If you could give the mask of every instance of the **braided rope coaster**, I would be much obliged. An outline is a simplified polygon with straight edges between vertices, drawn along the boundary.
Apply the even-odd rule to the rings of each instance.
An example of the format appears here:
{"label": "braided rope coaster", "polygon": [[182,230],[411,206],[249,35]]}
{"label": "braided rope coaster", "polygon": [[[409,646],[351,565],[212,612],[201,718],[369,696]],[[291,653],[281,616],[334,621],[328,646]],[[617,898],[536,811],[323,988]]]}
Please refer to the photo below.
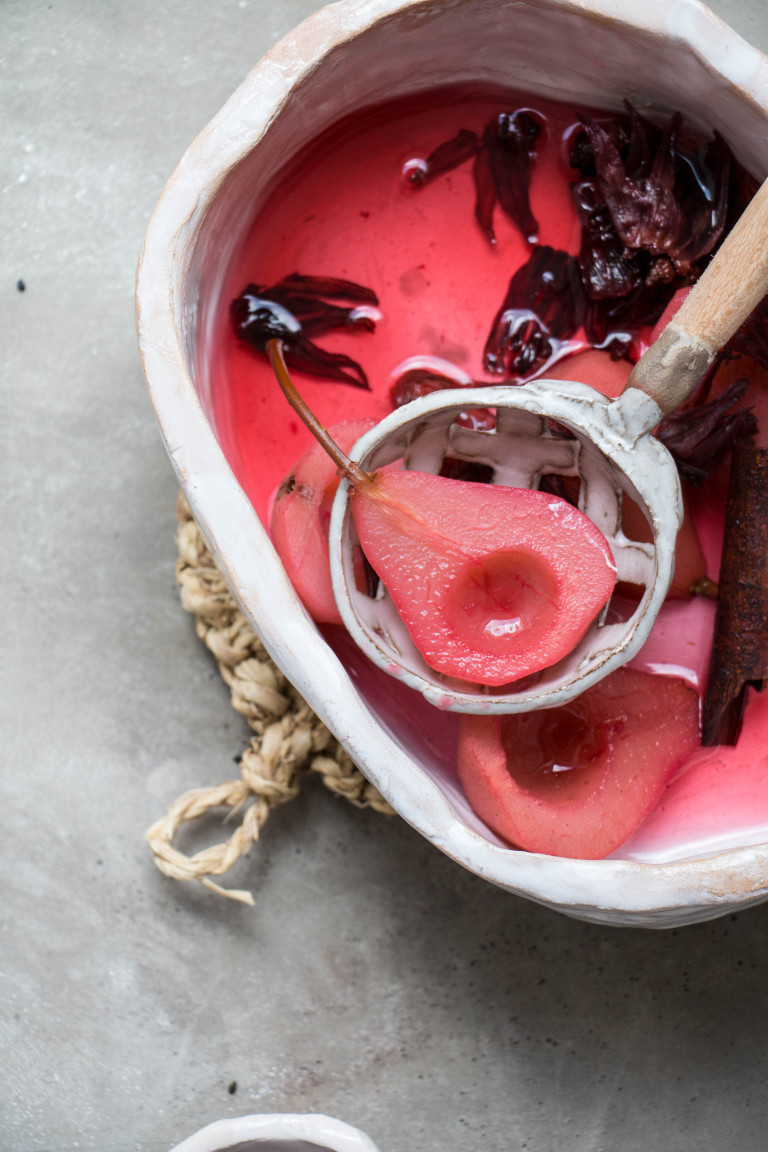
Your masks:
{"label": "braided rope coaster", "polygon": [[[197,633],[215,657],[222,677],[231,690],[232,704],[256,733],[240,757],[241,778],[185,793],[172,804],[167,813],[147,831],[146,838],[156,864],[165,875],[181,881],[195,880],[224,897],[254,905],[251,892],[224,888],[210,878],[224,874],[255,842],[272,809],[298,795],[301,776],[317,771],[326,787],[358,807],[370,807],[389,815],[394,810],[356,768],[351,759],[269,657],[231,595],[181,492],[175,508],[179,525],[176,573],[183,607],[195,617]],[[242,812],[241,822],[229,839],[188,857],[172,844],[181,825],[198,819],[219,806],[231,809],[227,819]]]}

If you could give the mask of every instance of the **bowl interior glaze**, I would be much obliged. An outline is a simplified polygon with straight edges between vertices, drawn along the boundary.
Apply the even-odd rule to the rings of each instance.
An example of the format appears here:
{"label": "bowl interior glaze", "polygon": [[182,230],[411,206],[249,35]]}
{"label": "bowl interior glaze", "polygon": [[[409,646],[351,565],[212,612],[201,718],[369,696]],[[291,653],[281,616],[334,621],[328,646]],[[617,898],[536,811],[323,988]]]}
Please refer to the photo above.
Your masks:
{"label": "bowl interior glaze", "polygon": [[256,68],[186,154],[163,194],[148,231],[139,275],[138,302],[140,335],[148,381],[170,454],[190,503],[241,605],[259,631],[270,653],[400,814],[447,854],[494,883],[581,918],[614,923],[669,926],[713,917],[768,897],[766,844],[724,844],[727,850],[684,862],[641,864],[630,860],[572,861],[511,851],[470,811],[453,768],[455,730],[436,709],[427,721],[409,702],[411,691],[365,664],[352,644],[332,649],[302,610],[262,526],[237,482],[218,442],[209,362],[216,317],[222,307],[225,272],[285,165],[325,128],[355,109],[458,82],[510,87],[536,95],[602,109],[620,108],[627,97],[644,113],[682,111],[690,123],[722,132],[743,165],[760,178],[768,169],[768,62],[694,0],[650,0],[639,14],[632,0],[579,3],[562,0],[532,0],[524,5],[506,0],[348,0],[319,12],[278,45]]}
{"label": "bowl interior glaze", "polygon": [[220,1152],[331,1152],[326,1145],[321,1145],[301,1140],[283,1140],[279,1141],[258,1139],[245,1141],[223,1147]]}

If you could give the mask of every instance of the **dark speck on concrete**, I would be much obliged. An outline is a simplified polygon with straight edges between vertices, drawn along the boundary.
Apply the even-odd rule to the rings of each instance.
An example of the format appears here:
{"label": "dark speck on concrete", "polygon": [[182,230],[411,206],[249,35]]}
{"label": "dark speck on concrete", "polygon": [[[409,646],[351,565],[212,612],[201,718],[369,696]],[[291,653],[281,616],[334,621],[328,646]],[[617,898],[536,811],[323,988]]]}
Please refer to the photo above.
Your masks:
{"label": "dark speck on concrete", "polygon": [[23,279],[18,279],[16,287],[19,292],[24,292],[26,289],[26,285]]}

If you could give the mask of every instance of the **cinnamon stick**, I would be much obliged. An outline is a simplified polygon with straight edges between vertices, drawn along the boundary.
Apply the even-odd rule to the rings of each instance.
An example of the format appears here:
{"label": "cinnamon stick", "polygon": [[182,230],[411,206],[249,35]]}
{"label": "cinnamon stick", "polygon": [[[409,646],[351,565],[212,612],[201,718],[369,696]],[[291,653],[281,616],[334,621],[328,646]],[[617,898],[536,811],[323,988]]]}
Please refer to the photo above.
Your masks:
{"label": "cinnamon stick", "polygon": [[768,449],[756,447],[750,441],[738,441],[733,450],[712,652],[703,707],[702,744],[736,744],[741,728],[748,686],[762,691],[768,678]]}

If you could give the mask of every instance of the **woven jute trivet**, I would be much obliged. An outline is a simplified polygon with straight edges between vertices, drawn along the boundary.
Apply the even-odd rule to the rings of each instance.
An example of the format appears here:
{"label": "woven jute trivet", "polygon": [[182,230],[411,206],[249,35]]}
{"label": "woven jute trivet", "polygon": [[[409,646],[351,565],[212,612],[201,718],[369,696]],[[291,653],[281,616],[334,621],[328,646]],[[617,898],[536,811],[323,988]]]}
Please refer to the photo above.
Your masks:
{"label": "woven jute trivet", "polygon": [[[233,708],[245,717],[255,734],[240,757],[240,779],[187,792],[173,803],[166,814],[147,831],[146,838],[158,868],[167,876],[184,881],[195,880],[223,896],[253,905],[251,892],[224,888],[210,878],[225,874],[256,840],[272,809],[296,797],[302,776],[318,772],[326,787],[358,807],[369,807],[390,815],[393,809],[364,777],[322,722],[273,663],[232,597],[181,492],[177,500],[178,538],[177,578],[183,607],[195,617],[197,633],[213,654],[223,679],[230,688]],[[180,826],[221,807],[230,809],[228,819],[237,814],[241,821],[229,839],[188,857],[173,845]]]}

